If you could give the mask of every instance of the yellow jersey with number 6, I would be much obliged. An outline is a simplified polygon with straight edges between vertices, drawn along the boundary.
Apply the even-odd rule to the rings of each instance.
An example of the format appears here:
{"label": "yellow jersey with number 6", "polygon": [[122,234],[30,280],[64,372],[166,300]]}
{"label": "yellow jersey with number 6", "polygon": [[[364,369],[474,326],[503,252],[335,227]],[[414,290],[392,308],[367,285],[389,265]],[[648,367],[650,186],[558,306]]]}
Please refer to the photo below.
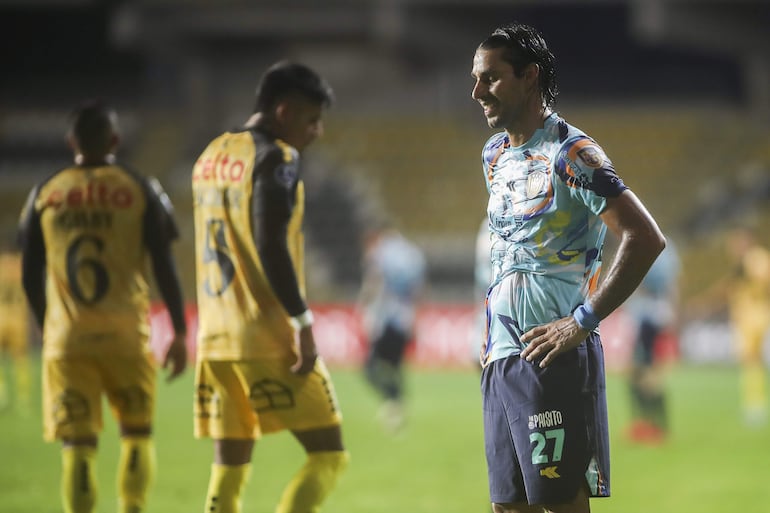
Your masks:
{"label": "yellow jersey with number 6", "polygon": [[56,357],[76,355],[133,355],[148,351],[149,326],[148,321],[149,292],[146,274],[144,235],[144,219],[147,202],[147,193],[141,178],[116,165],[76,166],[59,171],[37,188],[28,208],[34,208],[45,246],[46,292],[46,308],[43,335],[45,357]]}
{"label": "yellow jersey with number 6", "polygon": [[[301,229],[304,205],[303,185],[295,173],[298,157],[296,150],[281,141],[252,130],[227,132],[212,141],[197,160],[192,175],[195,228],[197,300],[199,318],[197,352],[199,358],[214,360],[232,360],[288,358],[294,353],[294,335],[287,312],[275,293],[267,276],[255,242],[252,209],[261,207],[254,197],[259,187],[284,186],[292,200],[286,232],[286,244],[300,291],[304,297],[303,237]],[[265,165],[265,161],[276,162],[275,167]]]}

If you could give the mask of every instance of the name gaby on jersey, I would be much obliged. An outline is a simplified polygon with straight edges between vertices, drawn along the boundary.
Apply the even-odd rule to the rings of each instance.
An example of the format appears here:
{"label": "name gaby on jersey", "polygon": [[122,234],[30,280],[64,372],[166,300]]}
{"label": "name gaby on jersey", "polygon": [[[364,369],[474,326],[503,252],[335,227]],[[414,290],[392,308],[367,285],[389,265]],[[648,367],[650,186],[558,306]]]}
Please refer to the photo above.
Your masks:
{"label": "name gaby on jersey", "polygon": [[218,152],[214,158],[199,158],[195,165],[192,178],[193,182],[202,181],[238,182],[242,181],[245,170],[245,164],[242,160],[238,159],[231,160],[231,156]]}

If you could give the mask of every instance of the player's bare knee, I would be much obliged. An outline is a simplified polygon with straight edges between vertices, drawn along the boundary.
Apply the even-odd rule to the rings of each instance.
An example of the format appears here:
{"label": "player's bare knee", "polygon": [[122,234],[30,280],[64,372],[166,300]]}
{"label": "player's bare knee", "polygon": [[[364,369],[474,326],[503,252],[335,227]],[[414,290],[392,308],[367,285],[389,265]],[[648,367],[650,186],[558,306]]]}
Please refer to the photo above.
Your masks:
{"label": "player's bare knee", "polygon": [[492,507],[493,513],[542,513],[546,510],[541,506],[532,506],[525,503],[492,503]]}

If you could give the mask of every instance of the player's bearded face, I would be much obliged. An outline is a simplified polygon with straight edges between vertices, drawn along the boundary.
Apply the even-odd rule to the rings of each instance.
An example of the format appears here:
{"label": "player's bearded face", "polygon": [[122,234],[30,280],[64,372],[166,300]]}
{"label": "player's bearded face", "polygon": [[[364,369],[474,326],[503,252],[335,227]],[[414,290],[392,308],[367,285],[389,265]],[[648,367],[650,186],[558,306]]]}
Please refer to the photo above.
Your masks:
{"label": "player's bearded face", "polygon": [[507,62],[502,59],[502,49],[492,49],[488,50],[479,48],[475,54],[471,74],[475,81],[471,96],[481,105],[489,126],[493,128],[505,128],[516,122],[521,115],[525,96],[523,88],[522,80],[515,76],[513,67]]}

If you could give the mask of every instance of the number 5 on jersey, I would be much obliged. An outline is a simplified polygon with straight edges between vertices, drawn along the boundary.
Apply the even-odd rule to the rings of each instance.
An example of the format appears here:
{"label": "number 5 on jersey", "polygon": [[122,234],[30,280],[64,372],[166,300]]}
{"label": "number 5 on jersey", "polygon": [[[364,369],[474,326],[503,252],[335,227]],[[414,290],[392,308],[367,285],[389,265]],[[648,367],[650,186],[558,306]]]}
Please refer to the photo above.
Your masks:
{"label": "number 5 on jersey", "polygon": [[227,288],[234,278],[235,270],[233,262],[229,255],[231,254],[225,238],[225,229],[224,220],[215,218],[211,218],[206,221],[206,239],[203,251],[203,264],[215,263],[218,270],[218,276],[214,276],[212,272],[207,273],[208,275],[203,285],[205,293],[211,296],[219,296],[224,293]]}

